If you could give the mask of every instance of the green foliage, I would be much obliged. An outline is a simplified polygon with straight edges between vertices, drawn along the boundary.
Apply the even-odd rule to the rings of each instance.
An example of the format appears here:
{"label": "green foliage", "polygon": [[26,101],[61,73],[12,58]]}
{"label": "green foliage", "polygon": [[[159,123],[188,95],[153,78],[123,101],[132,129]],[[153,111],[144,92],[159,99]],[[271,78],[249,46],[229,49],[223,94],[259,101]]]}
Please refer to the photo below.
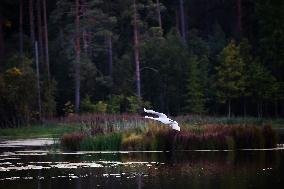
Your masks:
{"label": "green foliage", "polygon": [[106,113],[107,109],[107,105],[108,106],[105,102],[101,101],[99,101],[95,104],[94,108],[95,106],[95,112],[100,113]]}
{"label": "green foliage", "polygon": [[[184,1],[185,8],[194,8],[194,11],[190,10],[187,22],[190,26],[190,30],[186,32],[186,43],[182,42],[180,29],[181,23],[178,1],[161,1],[159,6],[155,0],[136,1],[139,42],[141,86],[141,94],[143,99],[150,102],[154,109],[174,115],[185,113],[186,107],[190,113],[224,114],[224,102],[233,107],[228,111],[237,116],[244,115],[245,109],[248,115],[262,115],[271,116],[275,115],[283,116],[284,86],[284,54],[283,50],[284,38],[284,1],[257,0],[246,2],[238,12],[234,1]],[[135,96],[135,73],[133,35],[133,0],[117,1],[88,0],[80,1],[79,13],[80,23],[77,31],[75,24],[75,1],[65,0],[49,1],[47,6],[48,30],[51,77],[49,82],[46,77],[46,64],[40,56],[40,82],[42,101],[42,115],[47,118],[53,116],[73,113],[74,87],[75,59],[76,55],[75,38],[80,36],[80,89],[82,112],[107,112],[111,113],[138,112],[138,101]],[[10,10],[11,6],[18,7],[19,0],[12,3],[2,3],[1,11],[3,20],[0,36],[5,38],[0,43],[0,125],[11,126],[19,125],[37,120],[39,114],[36,102],[37,95],[36,88],[34,52],[28,35],[24,35],[23,41],[24,53],[22,60],[17,52],[19,45],[19,32],[12,26],[17,25],[19,15]],[[162,19],[161,28],[158,22],[159,17],[157,7],[160,6]],[[29,27],[24,27],[24,34],[30,33]],[[242,16],[241,27],[236,21]],[[29,21],[23,19],[23,26]],[[24,0],[24,8],[29,3]],[[37,23],[34,31],[39,31]],[[236,42],[227,42],[236,38]],[[43,49],[38,49],[41,56]],[[83,99],[88,94],[90,99]],[[236,28],[242,29],[239,34]],[[70,103],[64,104],[71,99]]]}
{"label": "green foliage", "polygon": [[202,114],[205,110],[205,97],[204,90],[206,86],[203,86],[201,82],[201,76],[207,73],[201,73],[201,71],[198,64],[200,64],[198,61],[197,56],[193,55],[192,55],[189,61],[189,70],[187,83],[186,87],[187,91],[186,100],[187,103],[186,108],[189,111],[193,113]]}
{"label": "green foliage", "polygon": [[218,90],[218,95],[222,101],[231,99],[239,97],[241,93],[244,89],[243,87],[244,85],[244,80],[243,76],[244,66],[242,58],[240,55],[239,48],[235,43],[234,41],[231,41],[223,50],[219,55],[219,57],[218,57],[220,65],[216,67],[217,73],[217,84],[219,91]]}
{"label": "green foliage", "polygon": [[229,107],[228,114],[229,117],[231,112],[230,113],[231,100],[237,98],[241,96],[244,90],[244,63],[242,58],[240,54],[240,48],[236,44],[234,41],[231,41],[222,51],[218,56],[219,64],[216,68],[217,74],[217,79],[216,83],[217,87],[217,95],[219,98],[220,102],[227,102]]}
{"label": "green foliage", "polygon": [[253,97],[257,100],[271,99],[276,92],[277,92],[277,83],[275,78],[263,65],[258,62],[253,62],[249,67],[249,79],[248,83],[250,87],[249,86],[249,90]]}
{"label": "green foliage", "polygon": [[120,113],[121,105],[123,101],[124,98],[123,95],[111,95],[108,100],[107,103],[107,112],[110,113]]}
{"label": "green foliage", "polygon": [[74,105],[69,101],[67,101],[64,105],[63,111],[65,115],[67,115],[73,113],[74,113]]}
{"label": "green foliage", "polygon": [[[32,118],[33,112],[37,111],[36,106],[36,101],[34,100],[37,96],[35,81],[35,74],[29,66],[30,60],[26,58],[24,64],[23,68],[16,67],[12,67],[7,69],[4,73],[0,73],[0,84],[1,90],[0,88],[1,93],[0,102],[0,125],[3,126],[12,126],[12,127],[24,124],[28,124]],[[13,59],[10,60],[13,62]]]}
{"label": "green foliage", "polygon": [[86,97],[81,101],[81,107],[80,105],[81,109],[82,114],[83,113],[85,112],[92,113],[96,111],[96,107],[95,104],[92,103],[89,95],[84,96]]}
{"label": "green foliage", "polygon": [[138,99],[138,97],[136,96],[128,96],[130,97],[126,97],[128,104],[128,106],[127,111],[131,113],[135,113],[139,112],[140,108],[142,107],[147,108],[151,107],[151,106],[150,102],[146,101],[145,101],[142,99]]}
{"label": "green foliage", "polygon": [[84,99],[81,102],[81,112],[84,113],[95,113],[93,112],[100,113],[106,113],[107,111],[108,104],[106,104],[106,103],[102,101],[98,101],[98,102],[94,104],[91,100],[89,95],[86,95]]}
{"label": "green foliage", "polygon": [[42,85],[42,90],[41,94],[42,102],[42,113],[45,118],[54,117],[52,116],[56,115],[56,100],[55,98],[57,83],[55,80],[50,80],[52,81],[44,81]]}

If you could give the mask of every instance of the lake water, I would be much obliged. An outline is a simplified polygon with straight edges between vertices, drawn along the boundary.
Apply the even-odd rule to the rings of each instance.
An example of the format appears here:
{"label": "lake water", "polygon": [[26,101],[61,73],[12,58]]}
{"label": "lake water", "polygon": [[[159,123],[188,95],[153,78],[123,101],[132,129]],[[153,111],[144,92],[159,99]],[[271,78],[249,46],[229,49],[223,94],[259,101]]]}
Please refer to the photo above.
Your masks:
{"label": "lake water", "polygon": [[269,188],[282,188],[284,185],[284,150],[280,148],[269,150],[251,150],[229,151],[208,151],[204,150],[196,151],[162,152],[52,152],[41,145],[53,143],[50,140],[46,139],[28,141],[18,141],[0,142],[0,188],[5,189],[68,189],[120,188],[125,189],[131,188],[176,189],[188,189],[192,188],[197,189],[214,189],[230,189],[256,188],[260,189]]}

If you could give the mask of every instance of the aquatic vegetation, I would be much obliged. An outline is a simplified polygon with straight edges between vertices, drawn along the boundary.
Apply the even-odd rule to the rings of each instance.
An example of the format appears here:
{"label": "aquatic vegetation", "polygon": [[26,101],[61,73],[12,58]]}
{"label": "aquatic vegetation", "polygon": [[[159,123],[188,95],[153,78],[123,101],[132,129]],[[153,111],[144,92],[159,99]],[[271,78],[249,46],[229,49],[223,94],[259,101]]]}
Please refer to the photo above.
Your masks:
{"label": "aquatic vegetation", "polygon": [[250,125],[205,125],[197,127],[188,128],[179,132],[169,129],[166,127],[157,125],[151,121],[146,129],[137,130],[129,129],[122,133],[121,131],[103,132],[92,132],[88,136],[87,132],[79,134],[77,133],[64,135],[61,140],[62,145],[68,149],[72,150],[76,149],[85,150],[160,150],[164,151],[181,150],[198,150],[202,149],[221,150],[231,150],[249,148],[274,148],[277,144],[277,136],[276,131],[272,129],[269,125],[262,126]]}
{"label": "aquatic vegetation", "polygon": [[92,136],[86,137],[81,141],[80,142],[80,150],[98,150],[102,151],[111,150],[117,151],[120,150],[121,143],[122,139],[122,134],[120,133],[115,132],[113,133],[102,135],[101,134],[93,137]]}
{"label": "aquatic vegetation", "polygon": [[65,134],[61,137],[61,141],[60,141],[64,149],[65,148],[71,150],[78,150],[80,146],[81,141],[85,138],[85,135],[83,133],[79,132],[74,132],[76,133]]}

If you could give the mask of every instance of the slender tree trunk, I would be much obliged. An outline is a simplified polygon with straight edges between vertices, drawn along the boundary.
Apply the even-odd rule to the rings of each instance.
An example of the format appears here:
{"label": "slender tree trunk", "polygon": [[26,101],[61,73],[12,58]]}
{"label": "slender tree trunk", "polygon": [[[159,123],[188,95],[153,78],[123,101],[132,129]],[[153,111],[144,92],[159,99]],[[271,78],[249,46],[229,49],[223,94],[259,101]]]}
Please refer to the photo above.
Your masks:
{"label": "slender tree trunk", "polygon": [[136,0],[133,1],[134,9],[134,16],[133,14],[134,20],[134,28],[133,26],[134,34],[134,45],[135,55],[136,73],[136,78],[137,96],[140,103],[141,97],[141,91],[140,74],[140,63],[139,44],[138,33],[137,18],[136,1]]}
{"label": "slender tree trunk", "polygon": [[278,118],[278,114],[279,116],[278,111],[278,102],[275,98],[274,103],[274,113],[276,118]]}
{"label": "slender tree trunk", "polygon": [[237,5],[237,36],[240,40],[242,36],[242,0],[236,0],[237,2],[236,1]]}
{"label": "slender tree trunk", "polygon": [[262,116],[262,102],[263,101],[259,100],[257,105],[258,111],[258,118],[261,118]]}
{"label": "slender tree trunk", "polygon": [[88,55],[88,48],[87,33],[85,29],[84,29],[82,33],[83,45],[85,55]]}
{"label": "slender tree trunk", "polygon": [[3,19],[1,13],[0,14],[0,61],[3,56],[4,54],[4,44],[3,29]]}
{"label": "slender tree trunk", "polygon": [[20,65],[23,66],[23,0],[20,0],[19,3],[19,53],[20,61]]}
{"label": "slender tree trunk", "polygon": [[38,97],[38,104],[39,118],[40,122],[42,119],[42,114],[41,99],[40,85],[40,81],[39,66],[39,61],[38,46],[37,41],[35,41],[35,52],[36,68],[37,83]]}
{"label": "slender tree trunk", "polygon": [[59,28],[59,36],[60,46],[63,50],[64,46],[63,47],[64,38],[63,29],[61,28]]}
{"label": "slender tree trunk", "polygon": [[80,22],[79,13],[79,0],[76,0],[76,14],[75,25],[76,29],[75,38],[75,49],[76,53],[75,70],[75,112],[78,113],[79,113],[80,107],[80,41],[79,26]]}
{"label": "slender tree trunk", "polygon": [[247,113],[247,102],[245,96],[244,98],[243,105],[244,117],[246,117]]}
{"label": "slender tree trunk", "polygon": [[37,5],[36,3],[37,7],[36,6],[37,10],[37,20],[38,36],[38,42],[39,54],[39,58],[42,63],[43,61],[43,54],[44,56],[43,49],[43,44],[42,29],[42,18],[41,14],[42,16],[41,7],[41,0],[37,0]]}
{"label": "slender tree trunk", "polygon": [[228,118],[231,118],[231,99],[229,99],[228,102]]}
{"label": "slender tree trunk", "polygon": [[35,38],[34,23],[34,15],[33,0],[29,0],[29,11],[30,27],[30,38],[32,47],[32,51],[31,51],[33,55],[34,58],[35,54]]}
{"label": "slender tree trunk", "polygon": [[113,67],[113,56],[112,41],[112,36],[110,35],[108,35],[108,54],[109,70],[109,75],[112,79]]}
{"label": "slender tree trunk", "polygon": [[186,36],[185,21],[184,6],[184,2],[183,0],[179,0],[180,6],[180,16],[181,30],[181,34],[183,42],[186,43]]}
{"label": "slender tree trunk", "polygon": [[47,73],[48,81],[50,81],[50,71],[49,54],[49,49],[48,32],[47,21],[46,4],[46,0],[43,0],[43,11],[44,27],[44,35],[45,51],[45,61],[47,69]]}
{"label": "slender tree trunk", "polygon": [[162,30],[162,22],[161,15],[160,4],[159,0],[156,0],[157,11],[158,21],[159,26]]}
{"label": "slender tree trunk", "polygon": [[176,27],[176,31],[180,33],[180,25],[179,16],[179,12],[177,8],[175,11],[175,16],[176,20],[175,18],[176,22],[176,26],[174,27]]}

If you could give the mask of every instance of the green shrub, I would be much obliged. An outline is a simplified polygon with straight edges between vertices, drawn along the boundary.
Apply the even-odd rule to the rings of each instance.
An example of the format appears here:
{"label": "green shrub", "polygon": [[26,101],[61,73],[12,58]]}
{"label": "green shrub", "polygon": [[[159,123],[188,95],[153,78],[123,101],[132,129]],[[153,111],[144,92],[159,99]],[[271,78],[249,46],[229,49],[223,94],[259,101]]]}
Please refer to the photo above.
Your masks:
{"label": "green shrub", "polygon": [[124,97],[122,96],[124,95],[111,95],[109,98],[108,102],[107,100],[107,112],[110,113],[120,113],[120,108]]}
{"label": "green shrub", "polygon": [[106,113],[107,109],[107,104],[102,101],[98,101],[95,105],[94,108],[95,106],[95,112],[100,113]]}
{"label": "green shrub", "polygon": [[95,104],[92,103],[89,95],[84,96],[86,97],[81,101],[81,112],[86,112],[91,113],[96,112],[96,108]]}

